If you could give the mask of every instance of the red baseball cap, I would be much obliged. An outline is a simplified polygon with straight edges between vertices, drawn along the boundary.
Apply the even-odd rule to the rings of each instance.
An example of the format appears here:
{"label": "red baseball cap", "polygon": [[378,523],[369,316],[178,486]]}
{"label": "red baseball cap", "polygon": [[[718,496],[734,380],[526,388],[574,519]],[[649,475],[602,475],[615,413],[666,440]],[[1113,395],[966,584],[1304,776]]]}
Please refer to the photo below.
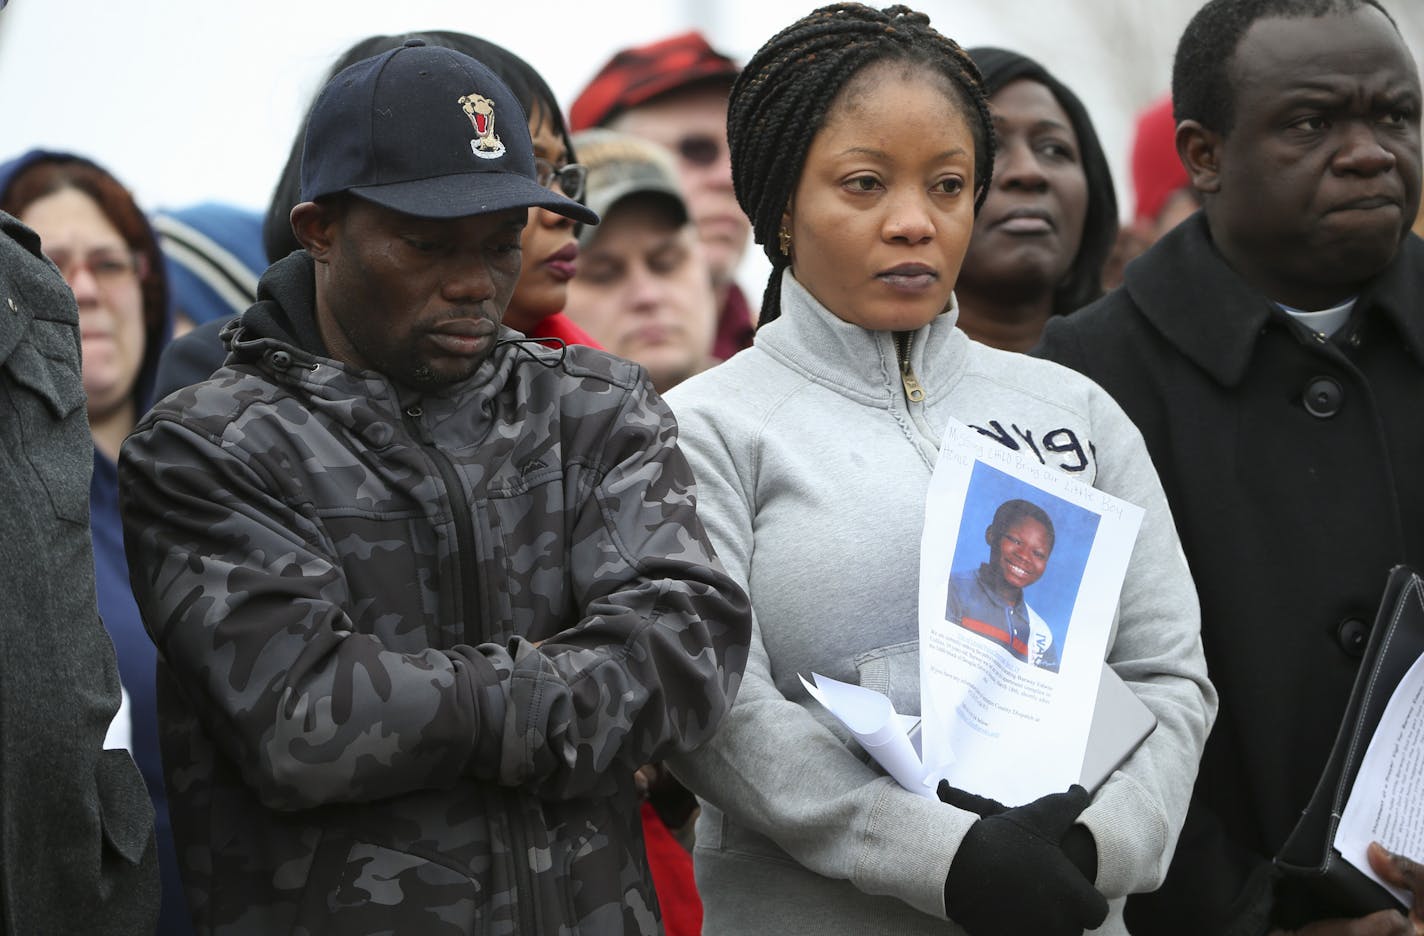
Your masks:
{"label": "red baseball cap", "polygon": [[720,81],[730,86],[740,72],[739,66],[730,58],[714,50],[699,31],[689,31],[657,42],[620,51],[601,69],[573,103],[569,112],[569,125],[572,132],[603,125],[622,112],[640,105],[658,96],[698,84]]}

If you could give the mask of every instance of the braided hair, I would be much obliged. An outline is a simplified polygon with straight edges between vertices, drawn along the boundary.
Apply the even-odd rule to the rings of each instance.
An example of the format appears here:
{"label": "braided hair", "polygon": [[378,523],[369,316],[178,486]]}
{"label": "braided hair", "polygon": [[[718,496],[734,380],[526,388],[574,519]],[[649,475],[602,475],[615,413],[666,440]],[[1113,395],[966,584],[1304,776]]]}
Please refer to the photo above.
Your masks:
{"label": "braided hair", "polygon": [[858,3],[839,3],[819,8],[776,34],[752,57],[732,87],[728,112],[728,135],[734,190],[740,206],[752,221],[753,236],[774,266],[763,297],[759,325],[773,320],[780,314],[780,282],[790,260],[777,248],[777,233],[802,171],[810,145],[842,88],[865,67],[887,60],[917,64],[944,78],[971,126],[975,147],[975,211],[981,206],[988,189],[994,161],[993,126],[979,70],[967,53],[955,42],[931,28],[927,16],[899,4],[880,11]]}

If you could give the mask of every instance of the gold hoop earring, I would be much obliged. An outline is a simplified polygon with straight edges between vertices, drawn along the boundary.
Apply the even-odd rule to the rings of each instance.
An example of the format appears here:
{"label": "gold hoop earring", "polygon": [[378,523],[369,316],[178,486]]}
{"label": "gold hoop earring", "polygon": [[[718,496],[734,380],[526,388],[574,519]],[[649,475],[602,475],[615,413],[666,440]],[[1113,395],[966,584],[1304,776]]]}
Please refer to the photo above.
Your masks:
{"label": "gold hoop earring", "polygon": [[783,225],[778,232],[778,238],[779,250],[782,255],[789,257],[792,241],[792,237],[791,232]]}

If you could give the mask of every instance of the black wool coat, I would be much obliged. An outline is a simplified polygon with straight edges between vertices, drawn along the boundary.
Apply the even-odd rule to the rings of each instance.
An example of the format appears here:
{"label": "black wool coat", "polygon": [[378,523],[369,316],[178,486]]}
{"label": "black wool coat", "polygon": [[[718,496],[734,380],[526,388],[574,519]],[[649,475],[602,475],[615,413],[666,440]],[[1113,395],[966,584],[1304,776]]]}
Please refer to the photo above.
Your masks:
{"label": "black wool coat", "polygon": [[1036,354],[1075,368],[1108,389],[1140,428],[1166,491],[1201,598],[1203,642],[1211,677],[1220,694],[1220,714],[1206,748],[1189,815],[1168,879],[1159,893],[1131,900],[1127,919],[1135,934],[1261,933],[1270,925],[1295,925],[1338,912],[1296,881],[1278,880],[1269,863],[1309,799],[1338,727],[1388,572],[1398,562],[1424,569],[1424,243],[1411,234],[1392,263],[1363,290],[1346,326],[1328,340],[1312,334],[1236,275],[1214,248],[1202,213],[1197,213],[1128,267],[1123,287],[1077,313],[1051,320]]}
{"label": "black wool coat", "polygon": [[41,257],[38,236],[11,217],[0,212],[0,534],[0,934],[152,934],[157,921],[159,892],[153,808],[140,773],[126,750],[101,750],[107,729],[119,705],[120,692],[114,648],[97,615],[89,520],[89,491],[93,454],[80,375],[78,317],[74,298],[56,269]]}

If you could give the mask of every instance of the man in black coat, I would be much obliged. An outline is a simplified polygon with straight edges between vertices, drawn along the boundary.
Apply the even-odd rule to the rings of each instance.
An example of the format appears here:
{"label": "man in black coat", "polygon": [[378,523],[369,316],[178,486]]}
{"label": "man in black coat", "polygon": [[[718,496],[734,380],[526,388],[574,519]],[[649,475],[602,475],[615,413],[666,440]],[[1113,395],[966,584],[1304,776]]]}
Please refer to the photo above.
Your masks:
{"label": "man in black coat", "polygon": [[1142,431],[1166,489],[1201,596],[1204,651],[1222,702],[1172,869],[1159,893],[1133,899],[1126,917],[1135,934],[1252,934],[1303,926],[1313,936],[1412,932],[1402,916],[1389,912],[1351,920],[1301,881],[1280,879],[1270,863],[1311,794],[1338,727],[1388,572],[1398,562],[1424,568],[1424,244],[1408,232],[1421,198],[1420,85],[1415,64],[1389,15],[1372,0],[1212,0],[1192,20],[1178,46],[1173,77],[1178,152],[1205,206],[1127,268],[1124,287],[1077,314],[1051,321],[1037,353],[1076,368],[1111,391]]}
{"label": "man in black coat", "polygon": [[57,270],[42,257],[38,235],[7,214],[0,213],[0,498],[0,934],[152,934],[157,921],[159,892],[153,809],[144,782],[127,750],[102,750],[106,733],[121,700],[115,652],[97,614],[89,524],[89,484],[93,455],[80,376],[78,316],[75,300]]}

